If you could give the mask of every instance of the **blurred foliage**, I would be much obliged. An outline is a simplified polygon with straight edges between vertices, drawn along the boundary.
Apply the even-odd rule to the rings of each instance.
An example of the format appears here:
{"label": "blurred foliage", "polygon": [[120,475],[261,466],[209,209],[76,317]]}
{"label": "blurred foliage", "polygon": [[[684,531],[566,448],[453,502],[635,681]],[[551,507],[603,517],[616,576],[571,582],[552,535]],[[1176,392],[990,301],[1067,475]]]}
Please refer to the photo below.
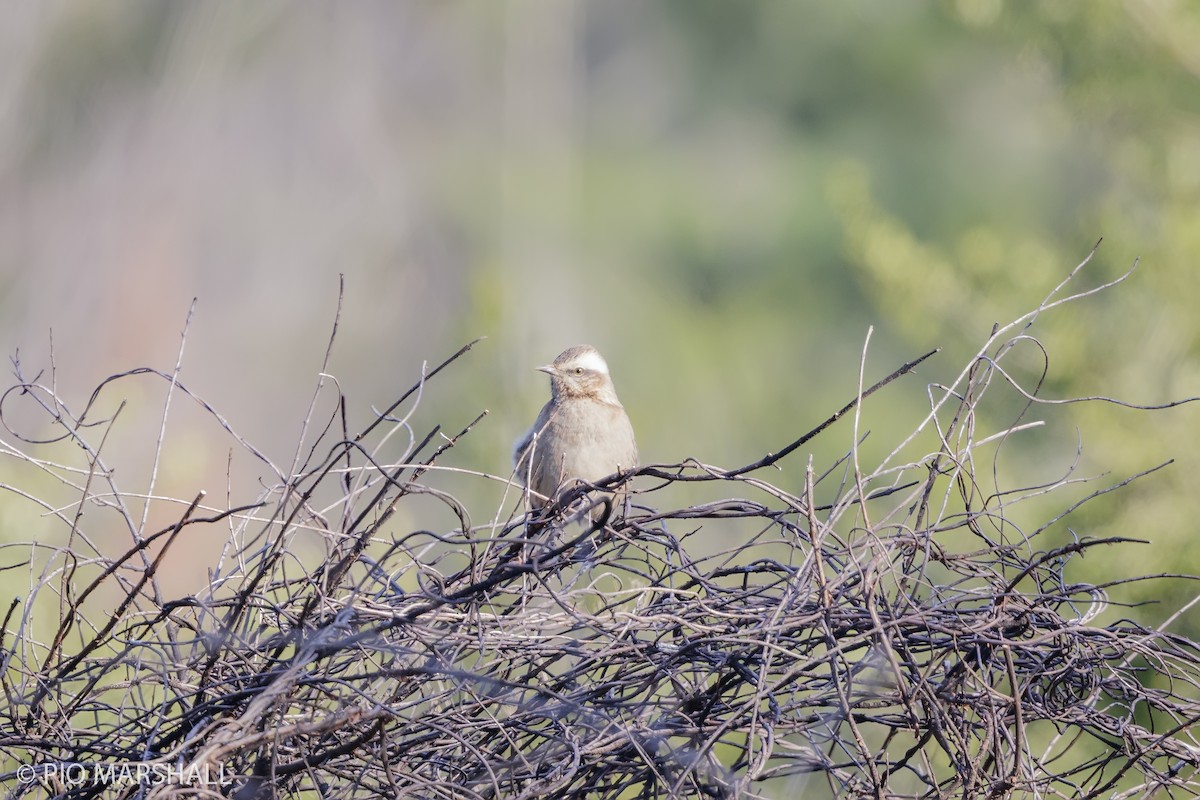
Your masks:
{"label": "blurred foliage", "polygon": [[[866,405],[864,459],[880,458],[923,417],[927,382],[950,379],[998,324],[1031,310],[1104,237],[1078,286],[1097,286],[1142,263],[1121,287],[1045,315],[1032,330],[1050,352],[1049,397],[1104,394],[1147,405],[1200,394],[1195,257],[1200,251],[1200,7],[1152,0],[1036,3],[988,0],[731,3],[718,0],[526,0],[506,4],[368,3],[339,7],[222,4],[179,6],[127,1],[95,6],[79,2],[33,3],[12,12],[0,55],[0,236],[5,340],[27,349],[53,326],[66,380],[85,392],[105,373],[173,359],[186,303],[201,296],[185,362],[190,383],[272,456],[290,454],[332,317],[337,272],[347,274],[347,296],[333,367],[361,420],[467,339],[490,336],[428,396],[425,421],[456,431],[485,406],[493,413],[454,451],[460,467],[505,472],[510,444],[545,401],[545,379],[531,370],[570,344],[589,340],[606,354],[647,460],[746,464],[808,430],[854,395],[868,326],[867,383],[934,346],[944,352]],[[1179,463],[1081,512],[1076,534],[1146,537],[1155,547],[1089,556],[1081,580],[1152,571],[1200,572],[1187,544],[1199,513],[1195,407],[1144,413],[1104,403],[1033,408],[1048,427],[1019,438],[998,470],[1002,486],[1025,486],[1069,468],[1081,440],[1081,472],[1119,479],[1173,457]],[[847,420],[786,461],[775,483],[798,490],[809,451],[823,465],[848,451],[854,434]],[[1159,620],[1196,593],[1185,585],[1148,619]],[[484,515],[500,501],[497,495],[465,498]],[[223,453],[191,454],[219,472]],[[1034,376],[1042,365],[1032,347],[1023,362]]]}
{"label": "blurred foliage", "polygon": [[[1108,395],[1134,403],[1157,404],[1198,394],[1195,256],[1200,252],[1200,94],[1197,90],[1200,11],[1190,6],[1147,3],[1020,4],[981,0],[947,3],[733,4],[684,0],[664,7],[683,64],[670,71],[684,83],[667,118],[688,120],[682,139],[707,138],[711,147],[668,151],[666,164],[625,162],[627,204],[596,202],[628,215],[605,230],[637,231],[630,218],[643,215],[636,182],[656,187],[662,209],[647,236],[663,264],[653,277],[677,288],[657,287],[656,327],[683,333],[705,357],[688,368],[722,377],[694,388],[693,397],[722,396],[717,380],[735,388],[743,404],[710,403],[741,424],[722,426],[709,416],[698,426],[731,439],[715,447],[724,454],[767,444],[795,422],[789,408],[826,410],[851,388],[857,362],[845,337],[860,337],[867,321],[879,326],[874,363],[940,345],[942,369],[952,369],[977,348],[991,326],[1032,309],[1104,235],[1106,242],[1080,279],[1083,289],[1111,280],[1142,260],[1132,279],[1118,288],[1043,316],[1032,331],[1050,352],[1047,398]],[[1154,541],[1134,563],[1126,552],[1090,561],[1090,575],[1114,577],[1144,571],[1198,571],[1200,560],[1182,547],[1197,512],[1193,477],[1200,464],[1189,446],[1197,412],[1189,406],[1155,413],[1091,403],[1031,411],[1051,426],[1026,441],[1028,457],[1002,466],[1001,485],[1030,485],[1039,470],[1068,468],[1078,433],[1084,456],[1078,473],[1110,472],[1115,481],[1172,457],[1180,463],[1089,510],[1081,535],[1128,534]],[[870,427],[898,432],[918,417],[921,387],[909,384],[905,400],[872,409]],[[1195,594],[1186,583],[1178,597],[1158,598],[1171,610]],[[769,413],[747,415],[752,401]]]}

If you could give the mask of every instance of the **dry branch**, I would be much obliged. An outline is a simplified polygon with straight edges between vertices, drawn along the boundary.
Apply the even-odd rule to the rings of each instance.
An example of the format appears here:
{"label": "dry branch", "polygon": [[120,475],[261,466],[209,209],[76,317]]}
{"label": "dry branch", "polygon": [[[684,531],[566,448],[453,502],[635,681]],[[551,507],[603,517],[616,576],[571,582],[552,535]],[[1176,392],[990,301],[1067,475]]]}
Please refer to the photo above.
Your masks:
{"label": "dry branch", "polygon": [[[1040,526],[1024,534],[1014,522],[1016,505],[1081,481],[1068,473],[1052,485],[991,489],[974,462],[1031,426],[1020,417],[986,436],[979,431],[993,383],[1009,383],[1036,404],[1041,383],[1023,387],[1003,363],[1034,318],[1068,299],[1055,297],[995,335],[949,387],[931,387],[930,414],[877,470],[863,471],[857,452],[808,475],[798,496],[762,480],[758,472],[809,441],[892,379],[911,371],[920,358],[857,396],[812,433],[741,469],[724,470],[694,462],[652,466],[569,493],[536,518],[519,514],[475,527],[462,504],[424,480],[476,421],[451,438],[414,433],[414,413],[429,380],[454,364],[470,345],[430,372],[360,432],[349,431],[340,393],[337,414],[297,447],[295,468],[265,492],[223,509],[186,501],[176,522],[155,533],[139,525],[101,452],[108,425],[90,419],[98,398],[125,378],[155,378],[207,409],[174,373],[138,370],[106,380],[78,416],[47,386],[20,377],[0,405],[7,432],[4,453],[78,490],[80,515],[53,511],[71,533],[66,547],[7,546],[6,559],[29,562],[32,590],[9,607],[3,626],[2,776],[11,798],[42,791],[73,798],[138,796],[518,798],[737,797],[1135,797],[1161,790],[1195,796],[1200,762],[1200,646],[1111,613],[1107,588],[1075,580],[1074,563],[1091,548],[1134,546],[1129,538],[1083,537],[1055,544]],[[174,598],[154,581],[156,570],[188,530],[224,524],[229,543],[204,595]],[[663,485],[696,480],[727,482],[736,498],[663,512],[652,507]],[[77,550],[106,511],[134,524],[134,543],[115,558]],[[443,531],[397,529],[395,510],[420,495],[442,502],[460,526]],[[53,436],[22,436],[9,425],[5,404],[33,398],[60,430]],[[85,463],[78,467],[33,456],[33,440],[74,442]],[[116,763],[176,770],[173,780],[128,783],[105,769]],[[696,522],[737,544],[716,555],[688,555]],[[296,553],[299,533],[327,542],[323,563],[304,567]],[[608,492],[629,481],[642,490],[629,509],[613,509]],[[116,585],[124,598],[101,617],[91,594]],[[383,461],[383,446],[397,430],[409,434],[403,456]],[[53,595],[61,616],[49,623],[31,611]],[[213,411],[215,423],[251,455],[269,463]],[[921,441],[933,444],[915,457],[902,457]],[[72,579],[86,565],[91,582]]]}

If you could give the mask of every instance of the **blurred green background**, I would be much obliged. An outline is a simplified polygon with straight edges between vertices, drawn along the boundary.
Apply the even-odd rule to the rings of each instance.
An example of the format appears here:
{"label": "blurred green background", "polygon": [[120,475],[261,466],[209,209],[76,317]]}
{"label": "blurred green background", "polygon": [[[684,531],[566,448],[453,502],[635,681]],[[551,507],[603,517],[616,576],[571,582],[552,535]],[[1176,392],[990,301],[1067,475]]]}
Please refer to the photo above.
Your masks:
{"label": "blurred green background", "polygon": [[[31,375],[49,366],[51,329],[59,394],[78,411],[104,376],[142,364],[171,369],[190,300],[198,296],[181,378],[278,464],[290,464],[334,316],[339,272],[347,289],[331,370],[348,396],[352,426],[360,427],[433,364],[473,337],[490,337],[425,393],[417,433],[437,421],[454,433],[485,407],[492,413],[443,463],[506,475],[510,447],[546,398],[546,379],[531,369],[580,341],[605,352],[647,461],[741,465],[791,441],[853,397],[866,330],[873,325],[867,382],[934,346],[944,352],[867,405],[865,456],[882,457],[927,411],[926,384],[955,377],[992,328],[1034,308],[1103,235],[1105,242],[1074,288],[1094,287],[1142,263],[1124,286],[1046,315],[1033,330],[1051,355],[1047,397],[1106,394],[1146,405],[1200,394],[1197,254],[1200,237],[1200,5],[1152,0],[1028,3],[999,0],[720,3],[715,0],[291,3],[10,2],[0,41],[0,341]],[[1000,479],[1010,489],[1040,483],[1068,469],[1082,443],[1081,473],[1121,478],[1173,457],[1175,466],[1086,508],[1068,522],[1077,535],[1129,535],[1154,542],[1090,554],[1076,576],[1098,581],[1158,570],[1200,572],[1190,546],[1199,509],[1196,407],[1149,413],[1099,403],[1034,409],[1047,427],[1018,437]],[[240,500],[257,492],[255,465],[226,478],[230,440],[200,415],[180,410],[169,427],[156,493],[190,498],[200,486]],[[108,409],[127,398],[124,424],[145,426],[107,444],[128,492],[146,489],[164,387],[148,381],[115,386]],[[766,477],[798,492],[809,451],[821,467],[850,447],[844,424]],[[1137,614],[1158,622],[1197,593],[1182,581],[1165,593],[1130,587],[1120,598],[1164,601]],[[499,486],[446,477],[484,522],[500,504]],[[29,539],[37,521],[12,495],[0,502],[7,539]],[[1009,401],[981,429],[1008,425]],[[0,479],[19,483],[20,462],[7,461]],[[1177,627],[1198,636],[1200,623],[1185,618]],[[204,578],[181,564],[185,585]]]}

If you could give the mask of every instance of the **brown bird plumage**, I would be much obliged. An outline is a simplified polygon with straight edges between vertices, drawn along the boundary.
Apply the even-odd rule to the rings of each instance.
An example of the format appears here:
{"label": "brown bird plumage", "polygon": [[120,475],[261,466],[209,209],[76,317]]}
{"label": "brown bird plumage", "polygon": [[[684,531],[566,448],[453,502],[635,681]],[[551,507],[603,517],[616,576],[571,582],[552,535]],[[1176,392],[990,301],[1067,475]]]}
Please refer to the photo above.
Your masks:
{"label": "brown bird plumage", "polygon": [[579,345],[565,350],[551,364],[536,368],[551,376],[551,399],[542,409],[530,430],[516,443],[513,456],[516,478],[531,489],[531,503],[541,507],[562,488],[577,480],[592,482],[637,465],[637,448],[631,424],[617,397],[606,363],[598,351],[589,345]]}

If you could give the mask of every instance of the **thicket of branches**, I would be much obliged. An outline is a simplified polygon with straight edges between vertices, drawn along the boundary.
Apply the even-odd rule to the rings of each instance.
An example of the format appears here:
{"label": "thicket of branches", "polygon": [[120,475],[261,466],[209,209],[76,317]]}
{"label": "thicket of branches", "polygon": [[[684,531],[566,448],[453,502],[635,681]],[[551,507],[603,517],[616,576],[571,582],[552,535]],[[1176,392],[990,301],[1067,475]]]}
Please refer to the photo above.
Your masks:
{"label": "thicket of branches", "polygon": [[[0,775],[11,798],[47,792],[72,797],[235,796],[483,798],[605,797],[1126,797],[1194,795],[1199,787],[1200,651],[1196,643],[1113,612],[1124,574],[1101,586],[1075,581],[1072,566],[1091,547],[1135,547],[1124,539],[1062,536],[1062,517],[1121,484],[1101,486],[1034,528],[1019,526],[1014,510],[1080,481],[1070,473],[1049,485],[995,487],[995,454],[1013,435],[1029,435],[1041,381],[1024,386],[1005,365],[1014,349],[1041,350],[1028,329],[1039,315],[1092,292],[1067,293],[1070,278],[1033,312],[997,330],[951,384],[929,386],[930,407],[888,458],[867,469],[854,448],[834,464],[809,464],[804,490],[790,493],[767,482],[768,467],[817,437],[851,426],[856,442],[872,396],[924,359],[905,364],[876,386],[863,386],[826,424],[756,463],[730,471],[695,462],[648,466],[595,487],[579,487],[535,517],[521,512],[472,525],[466,508],[427,480],[472,426],[456,432],[415,428],[414,415],[426,386],[447,368],[470,368],[464,349],[428,373],[362,431],[345,430],[342,413],[312,423],[303,459],[259,495],[226,508],[195,496],[171,526],[150,531],[104,456],[104,426],[34,379],[22,376],[3,398],[4,454],[76,491],[74,507],[43,505],[65,528],[61,540],[4,547],[9,605],[3,623]],[[197,528],[228,540],[206,593],[180,597],[158,581],[158,566]],[[79,463],[46,460],[10,420],[14,403],[39,406]],[[461,523],[455,530],[411,530],[398,525],[404,505],[419,495],[443,503]],[[720,482],[732,499],[683,508],[655,508],[665,486],[687,481]],[[1029,401],[1008,426],[980,429],[981,413],[998,385],[1016,387]],[[114,764],[173,766],[178,775],[231,777],[230,783],[120,780],[102,768]],[[107,380],[87,406],[128,379],[166,381],[172,401],[204,404],[170,373],[141,370]],[[106,559],[92,543],[111,534],[115,518],[135,536],[122,556]],[[688,554],[700,529],[730,544],[718,554]],[[628,481],[636,489],[627,508],[613,508],[611,489]],[[233,446],[257,452],[209,408]],[[98,613],[94,597],[116,588],[122,600]],[[40,502],[38,496],[10,485],[8,502]],[[305,562],[315,540],[322,556]]]}

